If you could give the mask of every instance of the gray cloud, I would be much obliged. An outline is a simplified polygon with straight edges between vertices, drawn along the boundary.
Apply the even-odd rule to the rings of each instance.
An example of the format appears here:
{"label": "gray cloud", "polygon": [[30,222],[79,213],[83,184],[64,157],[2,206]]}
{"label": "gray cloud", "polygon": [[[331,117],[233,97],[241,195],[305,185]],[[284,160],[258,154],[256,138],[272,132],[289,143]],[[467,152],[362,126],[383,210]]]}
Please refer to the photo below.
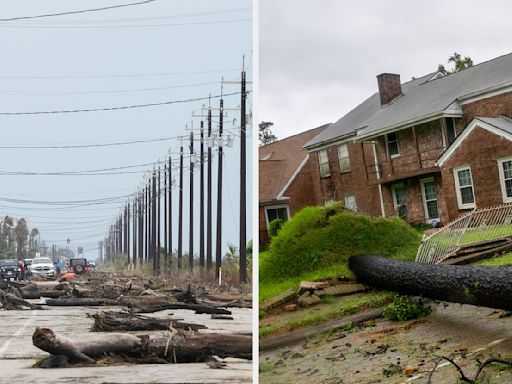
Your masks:
{"label": "gray cloud", "polygon": [[478,1],[420,1],[392,0],[381,1],[291,0],[260,0],[259,19],[259,77],[260,81],[259,110],[260,119],[274,121],[277,135],[283,137],[338,119],[377,90],[376,75],[383,72],[401,73],[402,82],[435,71],[440,63],[446,64],[447,58],[455,51],[472,58],[477,63],[511,52],[510,38],[512,31],[509,16],[512,12],[512,3],[504,0]]}

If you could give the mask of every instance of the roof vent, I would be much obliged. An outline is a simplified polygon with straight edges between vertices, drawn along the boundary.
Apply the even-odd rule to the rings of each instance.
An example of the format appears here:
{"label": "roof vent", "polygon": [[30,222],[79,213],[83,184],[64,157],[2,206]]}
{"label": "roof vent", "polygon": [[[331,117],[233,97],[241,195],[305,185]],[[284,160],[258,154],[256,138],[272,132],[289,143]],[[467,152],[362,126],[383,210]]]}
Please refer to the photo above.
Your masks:
{"label": "roof vent", "polygon": [[383,106],[389,103],[402,94],[400,79],[400,75],[388,73],[384,73],[377,76],[381,105]]}

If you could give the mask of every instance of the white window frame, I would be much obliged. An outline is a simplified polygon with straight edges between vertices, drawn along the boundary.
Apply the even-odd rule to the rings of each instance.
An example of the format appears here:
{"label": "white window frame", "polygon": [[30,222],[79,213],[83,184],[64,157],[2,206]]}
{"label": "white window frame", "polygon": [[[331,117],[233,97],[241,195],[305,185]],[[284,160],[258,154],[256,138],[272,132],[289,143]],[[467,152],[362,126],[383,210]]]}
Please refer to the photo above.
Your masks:
{"label": "white window frame", "polygon": [[406,192],[404,183],[399,183],[391,185],[392,196],[394,209],[396,210],[399,206],[397,202],[396,190],[400,187],[404,190],[404,195],[406,200],[407,200],[406,196]]}
{"label": "white window frame", "polygon": [[275,209],[279,209],[286,208],[287,212],[288,220],[290,219],[290,214],[289,205],[285,204],[281,204],[283,205],[275,205],[265,206],[265,218],[266,222],[267,232],[269,231],[269,225],[268,210]]}
{"label": "white window frame", "polygon": [[[325,178],[331,176],[330,167],[329,162],[327,149],[322,149],[318,151],[318,158],[319,166],[320,178]],[[322,166],[323,164],[327,164],[328,166],[328,174],[324,175],[322,175]],[[325,154],[327,161],[322,163],[321,160],[321,153],[325,153]]]}
{"label": "white window frame", "polygon": [[[453,169],[454,180],[455,184],[457,199],[459,209],[470,209],[476,207],[476,199],[473,179],[471,170],[470,166],[461,166]],[[462,201],[461,188],[458,173],[459,171],[469,170],[469,173],[471,181],[471,185],[473,196],[473,203],[463,203]],[[468,187],[467,185],[463,187]]]}
{"label": "white window frame", "polygon": [[506,193],[506,187],[504,174],[503,167],[503,163],[505,162],[512,161],[512,157],[507,157],[505,158],[497,159],[498,165],[500,182],[502,194],[503,201],[504,203],[508,203],[512,202],[512,197],[508,197]]}
{"label": "white window frame", "polygon": [[[338,145],[338,158],[340,171],[341,173],[350,172],[351,170],[350,158],[348,148],[348,144],[346,143],[342,143]],[[348,159],[348,169],[343,169],[342,164],[342,160],[344,159]],[[341,148],[345,148],[346,154],[347,155],[342,157]]]}
{"label": "white window frame", "polygon": [[[350,210],[354,212],[357,212],[358,208],[357,207],[357,203],[356,196],[353,194],[349,194],[351,195],[345,195],[344,198],[344,206],[345,208]],[[347,207],[347,197],[352,197],[353,199],[354,205],[354,209]]]}
{"label": "white window frame", "polygon": [[[431,223],[435,220],[439,220],[439,217],[435,218],[430,218],[428,217],[428,213],[426,197],[424,185],[429,182],[434,182],[434,186],[435,185],[435,181],[434,177],[430,177],[428,178],[420,179],[420,187],[422,195],[422,199],[423,203],[424,211],[425,218],[427,223]],[[436,188],[436,205],[438,201],[437,192],[437,186]],[[439,215],[439,205],[437,205],[438,217]],[[428,201],[432,201],[434,200],[430,200]]]}

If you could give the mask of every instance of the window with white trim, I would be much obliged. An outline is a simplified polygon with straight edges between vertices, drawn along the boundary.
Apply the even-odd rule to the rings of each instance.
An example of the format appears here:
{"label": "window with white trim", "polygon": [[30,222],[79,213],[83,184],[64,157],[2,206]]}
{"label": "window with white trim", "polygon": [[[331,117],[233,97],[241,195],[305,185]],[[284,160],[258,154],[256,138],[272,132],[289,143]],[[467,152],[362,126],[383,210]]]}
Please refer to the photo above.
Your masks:
{"label": "window with white trim", "polygon": [[434,178],[429,178],[427,179],[420,180],[421,187],[424,206],[425,213],[425,217],[427,221],[431,221],[439,218],[437,200],[437,195],[435,182]]}
{"label": "window with white trim", "polygon": [[326,148],[318,151],[318,155],[320,171],[320,177],[323,178],[330,176],[330,170],[328,157]]}
{"label": "window with white trim", "polygon": [[265,207],[266,214],[267,228],[268,230],[269,228],[269,224],[273,221],[277,219],[281,219],[286,222],[289,218],[289,213],[288,206],[286,205],[280,205],[282,206]]}
{"label": "window with white trim", "polygon": [[345,195],[344,200],[345,205],[344,203],[345,208],[351,210],[355,212],[357,211],[357,208],[356,199],[354,195]]}
{"label": "window with white trim", "polygon": [[499,172],[501,188],[502,190],[503,202],[507,203],[512,202],[512,158],[502,159],[498,160],[499,168]]}
{"label": "window with white trim", "polygon": [[346,172],[350,171],[351,167],[350,166],[350,160],[349,156],[347,143],[343,143],[338,146],[338,152],[339,162],[340,172]]}
{"label": "window with white trim", "polygon": [[471,172],[470,167],[465,166],[453,169],[454,174],[455,184],[459,209],[464,209],[475,208],[474,190]]}
{"label": "window with white trim", "polygon": [[396,132],[392,132],[387,134],[388,150],[390,157],[394,157],[399,156],[399,149],[398,140]]}

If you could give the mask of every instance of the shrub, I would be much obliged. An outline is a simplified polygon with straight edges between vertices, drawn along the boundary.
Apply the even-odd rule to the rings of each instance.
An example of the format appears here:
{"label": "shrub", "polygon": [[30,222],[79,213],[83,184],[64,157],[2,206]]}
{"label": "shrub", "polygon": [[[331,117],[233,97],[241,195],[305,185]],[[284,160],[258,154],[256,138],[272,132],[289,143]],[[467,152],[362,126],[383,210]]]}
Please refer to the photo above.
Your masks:
{"label": "shrub", "polygon": [[332,265],[346,263],[350,256],[359,253],[366,253],[380,256],[407,259],[414,258],[419,242],[419,234],[398,218],[375,218],[344,210],[338,202],[328,206],[320,207],[306,207],[283,225],[277,236],[273,237],[265,257],[260,259],[260,281],[277,281],[302,274]]}
{"label": "shrub", "polygon": [[431,306],[426,306],[411,299],[410,297],[398,294],[394,295],[393,302],[384,309],[383,314],[387,319],[395,321],[405,321],[429,315],[432,311]]}
{"label": "shrub", "polygon": [[275,219],[269,223],[269,233],[271,237],[276,237],[279,231],[282,227],[285,222],[283,219],[277,218],[279,219]]}

